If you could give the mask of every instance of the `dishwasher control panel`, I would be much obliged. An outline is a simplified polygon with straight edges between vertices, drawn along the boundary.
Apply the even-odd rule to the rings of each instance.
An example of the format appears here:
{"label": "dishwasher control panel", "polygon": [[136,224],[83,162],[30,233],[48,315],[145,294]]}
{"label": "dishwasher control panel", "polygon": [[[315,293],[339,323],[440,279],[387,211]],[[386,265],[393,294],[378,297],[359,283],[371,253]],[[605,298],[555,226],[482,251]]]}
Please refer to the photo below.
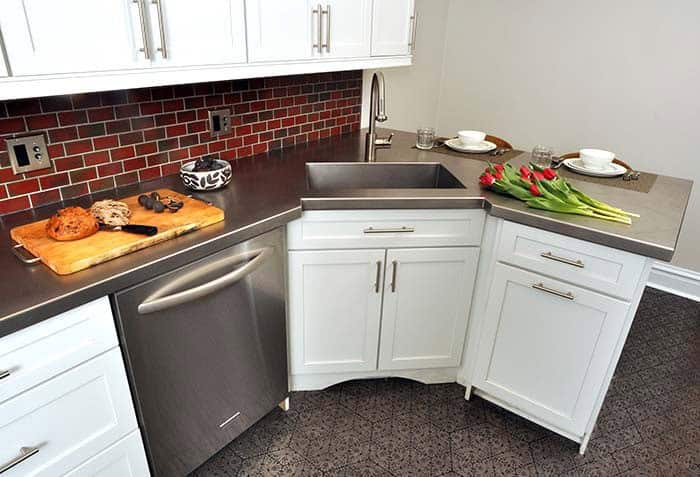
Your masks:
{"label": "dishwasher control panel", "polygon": [[13,173],[18,174],[52,167],[43,133],[36,135],[7,139],[6,142]]}

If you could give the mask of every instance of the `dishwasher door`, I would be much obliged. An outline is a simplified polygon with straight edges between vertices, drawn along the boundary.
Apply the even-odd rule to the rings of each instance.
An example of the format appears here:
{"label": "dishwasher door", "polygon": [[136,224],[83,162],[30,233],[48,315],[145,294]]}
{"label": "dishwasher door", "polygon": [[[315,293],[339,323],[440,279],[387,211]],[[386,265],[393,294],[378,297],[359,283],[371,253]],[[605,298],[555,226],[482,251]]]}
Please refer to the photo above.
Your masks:
{"label": "dishwasher door", "polygon": [[140,422],[153,474],[166,477],[185,475],[197,467],[271,410],[288,395],[286,346],[283,230],[278,229],[118,293],[115,298],[119,329]]}

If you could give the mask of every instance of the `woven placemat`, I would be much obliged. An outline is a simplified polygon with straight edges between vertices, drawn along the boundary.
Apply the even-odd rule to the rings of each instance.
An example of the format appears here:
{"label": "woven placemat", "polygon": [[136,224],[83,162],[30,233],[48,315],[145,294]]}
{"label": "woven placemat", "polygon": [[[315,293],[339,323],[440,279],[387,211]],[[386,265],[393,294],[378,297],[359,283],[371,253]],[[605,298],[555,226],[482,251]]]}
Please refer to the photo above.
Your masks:
{"label": "woven placemat", "polygon": [[[492,156],[488,153],[475,154],[458,152],[443,144],[441,145],[437,145],[428,151],[437,153],[444,154],[465,159],[473,159],[496,164],[504,164],[514,157],[519,155],[524,151],[512,150],[500,156]],[[411,148],[418,149],[415,145]]]}
{"label": "woven placemat", "polygon": [[568,169],[562,165],[557,171],[563,178],[599,184],[638,192],[647,193],[651,190],[658,176],[656,174],[645,172],[641,172],[638,180],[623,180],[622,176],[610,178],[588,176],[576,173]]}

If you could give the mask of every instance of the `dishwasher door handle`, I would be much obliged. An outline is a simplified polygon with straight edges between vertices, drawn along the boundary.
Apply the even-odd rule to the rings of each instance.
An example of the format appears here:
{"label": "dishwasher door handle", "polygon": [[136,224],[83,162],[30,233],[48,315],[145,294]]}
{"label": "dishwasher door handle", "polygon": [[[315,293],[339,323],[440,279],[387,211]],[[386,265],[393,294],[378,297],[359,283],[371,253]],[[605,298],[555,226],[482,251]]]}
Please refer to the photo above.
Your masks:
{"label": "dishwasher door handle", "polygon": [[[261,266],[274,252],[273,247],[266,247],[261,249],[245,252],[230,258],[226,260],[237,263],[249,260],[245,265],[204,284],[172,294],[161,296],[169,291],[171,287],[167,286],[153,294],[138,306],[138,312],[143,315],[160,311],[192,301],[196,300],[230,286],[241,280]],[[197,278],[200,274],[195,270],[182,277],[182,282]]]}

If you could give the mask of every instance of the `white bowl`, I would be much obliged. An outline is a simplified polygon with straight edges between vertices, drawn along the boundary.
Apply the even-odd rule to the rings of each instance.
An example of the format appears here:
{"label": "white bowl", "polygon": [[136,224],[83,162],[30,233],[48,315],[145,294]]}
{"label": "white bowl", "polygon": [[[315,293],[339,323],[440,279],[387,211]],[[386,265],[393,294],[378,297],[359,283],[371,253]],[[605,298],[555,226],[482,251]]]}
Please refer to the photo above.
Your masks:
{"label": "white bowl", "polygon": [[581,149],[579,152],[579,156],[585,168],[599,170],[604,169],[615,159],[615,155],[613,152],[597,149]]}
{"label": "white bowl", "polygon": [[458,131],[458,136],[462,144],[466,145],[470,145],[482,142],[486,138],[486,133],[479,131],[466,130]]}
{"label": "white bowl", "polygon": [[214,161],[221,165],[221,168],[209,171],[193,171],[196,160],[183,164],[180,171],[180,176],[185,186],[190,189],[200,191],[205,191],[219,189],[229,184],[232,178],[232,169],[229,162],[217,159]]}

